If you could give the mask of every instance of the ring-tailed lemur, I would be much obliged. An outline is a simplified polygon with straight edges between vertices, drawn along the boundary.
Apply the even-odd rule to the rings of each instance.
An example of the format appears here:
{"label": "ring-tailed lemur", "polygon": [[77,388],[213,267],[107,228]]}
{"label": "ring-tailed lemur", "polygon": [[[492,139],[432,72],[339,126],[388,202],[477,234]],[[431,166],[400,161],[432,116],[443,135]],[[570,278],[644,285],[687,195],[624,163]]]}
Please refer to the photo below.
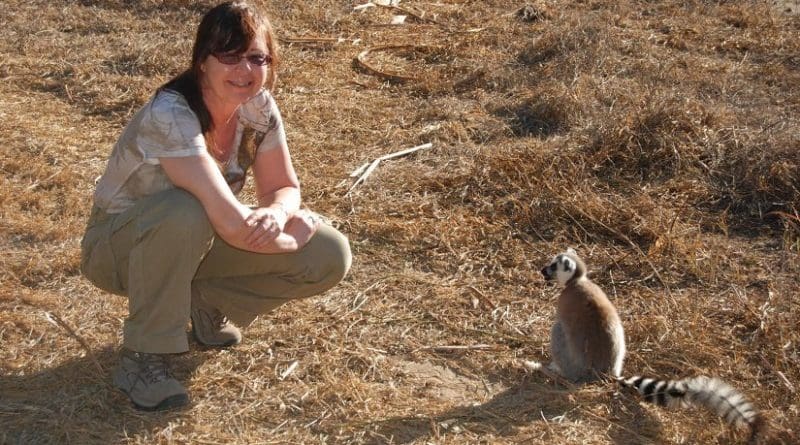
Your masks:
{"label": "ring-tailed lemur", "polygon": [[702,376],[678,380],[661,380],[636,376],[628,378],[622,377],[622,368],[625,352],[624,331],[616,309],[601,288],[588,279],[586,265],[571,247],[566,252],[556,255],[541,272],[546,280],[555,280],[564,287],[558,299],[556,314],[556,321],[551,330],[551,353],[553,361],[548,368],[573,382],[587,382],[601,379],[609,375],[621,385],[636,388],[646,401],[667,407],[694,405],[706,407],[736,427],[750,429],[752,442],[756,441],[766,428],[762,415],[737,391],[719,379]]}

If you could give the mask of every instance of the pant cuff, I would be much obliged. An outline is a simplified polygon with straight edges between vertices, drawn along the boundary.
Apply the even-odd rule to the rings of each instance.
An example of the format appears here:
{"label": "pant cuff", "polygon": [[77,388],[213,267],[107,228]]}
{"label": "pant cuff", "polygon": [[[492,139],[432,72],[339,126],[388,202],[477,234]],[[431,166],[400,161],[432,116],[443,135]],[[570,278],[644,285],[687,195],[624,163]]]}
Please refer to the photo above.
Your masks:
{"label": "pant cuff", "polygon": [[136,352],[162,354],[175,354],[189,351],[188,339],[184,332],[182,335],[174,336],[138,336],[134,338],[130,335],[126,335],[123,341],[123,346],[126,348]]}

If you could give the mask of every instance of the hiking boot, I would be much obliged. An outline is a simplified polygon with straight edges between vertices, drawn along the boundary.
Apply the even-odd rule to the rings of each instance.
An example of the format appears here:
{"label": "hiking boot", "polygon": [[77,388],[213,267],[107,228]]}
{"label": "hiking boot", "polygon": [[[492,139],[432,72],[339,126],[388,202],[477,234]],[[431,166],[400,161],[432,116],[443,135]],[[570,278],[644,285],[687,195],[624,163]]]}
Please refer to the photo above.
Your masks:
{"label": "hiking boot", "polygon": [[191,309],[192,330],[194,335],[198,342],[206,346],[219,347],[225,347],[241,343],[242,336],[240,330],[233,325],[218,309],[206,302],[200,293],[193,286],[192,290]]}
{"label": "hiking boot", "polygon": [[189,400],[188,394],[182,385],[171,376],[166,361],[166,355],[137,352],[122,348],[120,362],[113,372],[113,384],[127,394],[137,409],[149,411],[164,410],[178,407],[188,404]]}

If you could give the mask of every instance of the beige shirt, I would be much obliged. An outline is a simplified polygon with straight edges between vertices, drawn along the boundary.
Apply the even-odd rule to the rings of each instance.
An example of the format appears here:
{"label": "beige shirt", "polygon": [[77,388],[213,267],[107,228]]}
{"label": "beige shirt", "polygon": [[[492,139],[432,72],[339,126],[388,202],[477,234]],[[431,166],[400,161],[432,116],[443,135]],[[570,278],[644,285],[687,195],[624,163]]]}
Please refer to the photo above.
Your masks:
{"label": "beige shirt", "polygon": [[[199,155],[208,149],[197,117],[181,94],[167,89],[157,92],[133,117],[114,146],[105,171],[98,183],[94,196],[95,205],[109,213],[120,213],[134,205],[138,199],[175,187],[164,172],[159,162],[159,158],[173,158]],[[238,194],[244,185],[248,169],[252,164],[257,152],[277,148],[287,142],[280,113],[269,91],[263,90],[240,107],[234,144],[237,148],[226,161],[218,163],[225,178],[234,194]]]}

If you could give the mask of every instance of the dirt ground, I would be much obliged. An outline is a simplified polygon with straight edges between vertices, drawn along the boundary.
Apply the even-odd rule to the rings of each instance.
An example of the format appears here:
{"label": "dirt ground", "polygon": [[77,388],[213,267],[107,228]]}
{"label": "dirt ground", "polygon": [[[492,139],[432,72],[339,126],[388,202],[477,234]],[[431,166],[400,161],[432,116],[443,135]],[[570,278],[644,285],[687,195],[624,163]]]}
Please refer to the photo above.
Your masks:
{"label": "dirt ground", "polygon": [[777,0],[773,2],[778,13],[795,14],[800,13],[800,1],[796,0]]}
{"label": "dirt ground", "polygon": [[[366,0],[254,1],[268,13],[280,39],[282,60],[276,92],[307,206],[329,218],[350,239],[355,261],[348,277],[328,293],[284,306],[246,327],[244,344],[222,352],[192,343],[190,352],[174,357],[175,373],[192,394],[188,409],[163,413],[140,413],[111,384],[109,373],[116,363],[127,300],[99,291],[79,275],[80,243],[96,180],[121,129],[155,89],[187,66],[195,26],[212,2],[180,0],[3,0],[0,15],[0,444],[746,444],[748,432],[736,431],[709,413],[688,409],[664,411],[609,383],[570,387],[523,368],[521,359],[549,360],[548,341],[557,291],[537,272],[555,254],[572,245],[588,262],[592,277],[618,306],[629,344],[625,372],[675,378],[703,374],[719,376],[746,394],[771,422],[774,443],[796,443],[800,417],[800,51],[798,1],[498,0],[401,1],[393,5],[360,7]],[[425,144],[430,148],[380,162],[363,183],[352,172],[386,154]]]}

